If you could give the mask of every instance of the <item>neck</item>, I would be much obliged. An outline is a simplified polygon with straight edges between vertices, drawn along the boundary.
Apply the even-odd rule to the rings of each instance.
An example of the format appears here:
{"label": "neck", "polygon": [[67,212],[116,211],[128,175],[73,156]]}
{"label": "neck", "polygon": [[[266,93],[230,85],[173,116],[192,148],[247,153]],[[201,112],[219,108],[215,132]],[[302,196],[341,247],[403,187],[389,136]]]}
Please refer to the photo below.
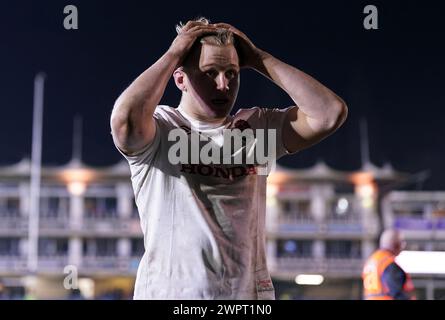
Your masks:
{"label": "neck", "polygon": [[195,106],[191,103],[190,103],[184,100],[186,99],[181,99],[181,101],[178,107],[178,110],[184,113],[189,117],[194,120],[211,124],[213,124],[217,125],[222,124],[226,121],[227,117],[228,116],[216,118],[217,117],[210,117],[200,112],[201,108],[199,106]]}

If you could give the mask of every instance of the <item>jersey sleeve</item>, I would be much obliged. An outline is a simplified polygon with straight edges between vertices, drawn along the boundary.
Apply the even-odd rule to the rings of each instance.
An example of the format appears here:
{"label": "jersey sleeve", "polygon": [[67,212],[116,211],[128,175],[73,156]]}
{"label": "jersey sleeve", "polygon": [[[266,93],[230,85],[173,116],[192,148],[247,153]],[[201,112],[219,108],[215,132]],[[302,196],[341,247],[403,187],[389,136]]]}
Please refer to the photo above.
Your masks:
{"label": "jersey sleeve", "polygon": [[267,130],[268,129],[272,129],[276,130],[276,160],[285,155],[292,154],[290,151],[288,151],[284,145],[282,131],[287,114],[294,107],[292,106],[284,109],[272,108],[262,108],[262,113],[265,120]]}
{"label": "jersey sleeve", "polygon": [[157,152],[160,147],[161,139],[161,127],[159,123],[160,120],[154,114],[154,118],[156,127],[154,139],[150,143],[134,154],[129,155],[124,152],[115,144],[115,146],[118,150],[128,162],[132,166],[138,166],[144,164],[150,165],[153,161]]}

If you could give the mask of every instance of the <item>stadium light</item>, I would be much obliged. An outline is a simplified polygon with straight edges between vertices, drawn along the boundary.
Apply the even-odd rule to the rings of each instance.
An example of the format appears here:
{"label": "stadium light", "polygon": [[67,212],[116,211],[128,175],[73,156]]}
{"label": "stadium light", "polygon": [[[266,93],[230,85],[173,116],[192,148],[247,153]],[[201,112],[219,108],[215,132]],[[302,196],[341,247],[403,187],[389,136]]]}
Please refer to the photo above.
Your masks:
{"label": "stadium light", "polygon": [[67,185],[68,191],[75,196],[79,196],[83,194],[86,190],[87,185],[90,181],[94,180],[94,174],[91,170],[87,169],[77,168],[71,168],[64,170],[61,174],[61,178]]}
{"label": "stadium light", "polygon": [[301,274],[296,276],[295,281],[298,285],[319,285],[323,283],[324,279],[325,278],[321,275],[313,274]]}

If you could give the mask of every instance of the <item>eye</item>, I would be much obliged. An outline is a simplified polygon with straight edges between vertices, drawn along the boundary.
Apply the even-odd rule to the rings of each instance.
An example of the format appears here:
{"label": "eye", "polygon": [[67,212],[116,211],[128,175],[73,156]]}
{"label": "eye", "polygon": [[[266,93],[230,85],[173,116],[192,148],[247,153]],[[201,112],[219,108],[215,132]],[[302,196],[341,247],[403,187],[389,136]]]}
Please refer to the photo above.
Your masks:
{"label": "eye", "polygon": [[205,71],[205,74],[210,77],[213,78],[215,78],[217,75],[217,71],[212,69],[210,70]]}
{"label": "eye", "polygon": [[236,77],[237,76],[237,72],[234,70],[229,70],[226,72],[226,76],[228,79],[232,79]]}

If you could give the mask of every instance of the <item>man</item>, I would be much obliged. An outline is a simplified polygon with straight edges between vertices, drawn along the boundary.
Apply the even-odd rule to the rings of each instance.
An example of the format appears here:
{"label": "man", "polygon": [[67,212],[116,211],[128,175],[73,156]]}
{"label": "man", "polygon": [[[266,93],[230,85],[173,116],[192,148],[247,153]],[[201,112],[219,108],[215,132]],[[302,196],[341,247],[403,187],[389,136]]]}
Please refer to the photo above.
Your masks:
{"label": "man", "polygon": [[[227,131],[239,134],[255,131],[253,147],[272,149],[273,161],[286,154],[293,153],[313,145],[334,132],[345,120],[347,112],[346,104],[330,90],[300,70],[288,65],[255,46],[244,33],[225,23],[211,24],[203,18],[177,27],[178,35],[164,55],[133,82],[116,101],[111,117],[112,134],[117,147],[129,162],[133,187],[144,234],[145,253],[138,268],[134,299],[274,299],[274,288],[266,265],[265,242],[265,207],[267,174],[270,170],[270,162],[220,162],[220,158],[232,161],[237,155],[250,153],[246,143],[224,150]],[[289,94],[297,106],[282,110],[261,108],[240,109],[234,116],[230,115],[238,93],[240,68],[251,68],[269,78]],[[176,86],[183,92],[178,108],[158,105],[172,73]],[[172,140],[172,132],[179,138],[178,129],[190,142],[190,148],[181,161],[177,160],[177,141]],[[211,150],[211,163],[201,157],[205,148]],[[199,155],[198,163],[189,159]],[[260,135],[260,130],[266,130],[267,134]],[[192,140],[198,136],[198,143]]]}
{"label": "man", "polygon": [[387,229],[382,234],[380,238],[380,248],[369,257],[364,266],[363,273],[364,299],[369,300],[402,300],[415,299],[414,291],[414,287],[409,275],[395,262],[395,258],[403,249],[404,243],[399,232],[393,229]]}

